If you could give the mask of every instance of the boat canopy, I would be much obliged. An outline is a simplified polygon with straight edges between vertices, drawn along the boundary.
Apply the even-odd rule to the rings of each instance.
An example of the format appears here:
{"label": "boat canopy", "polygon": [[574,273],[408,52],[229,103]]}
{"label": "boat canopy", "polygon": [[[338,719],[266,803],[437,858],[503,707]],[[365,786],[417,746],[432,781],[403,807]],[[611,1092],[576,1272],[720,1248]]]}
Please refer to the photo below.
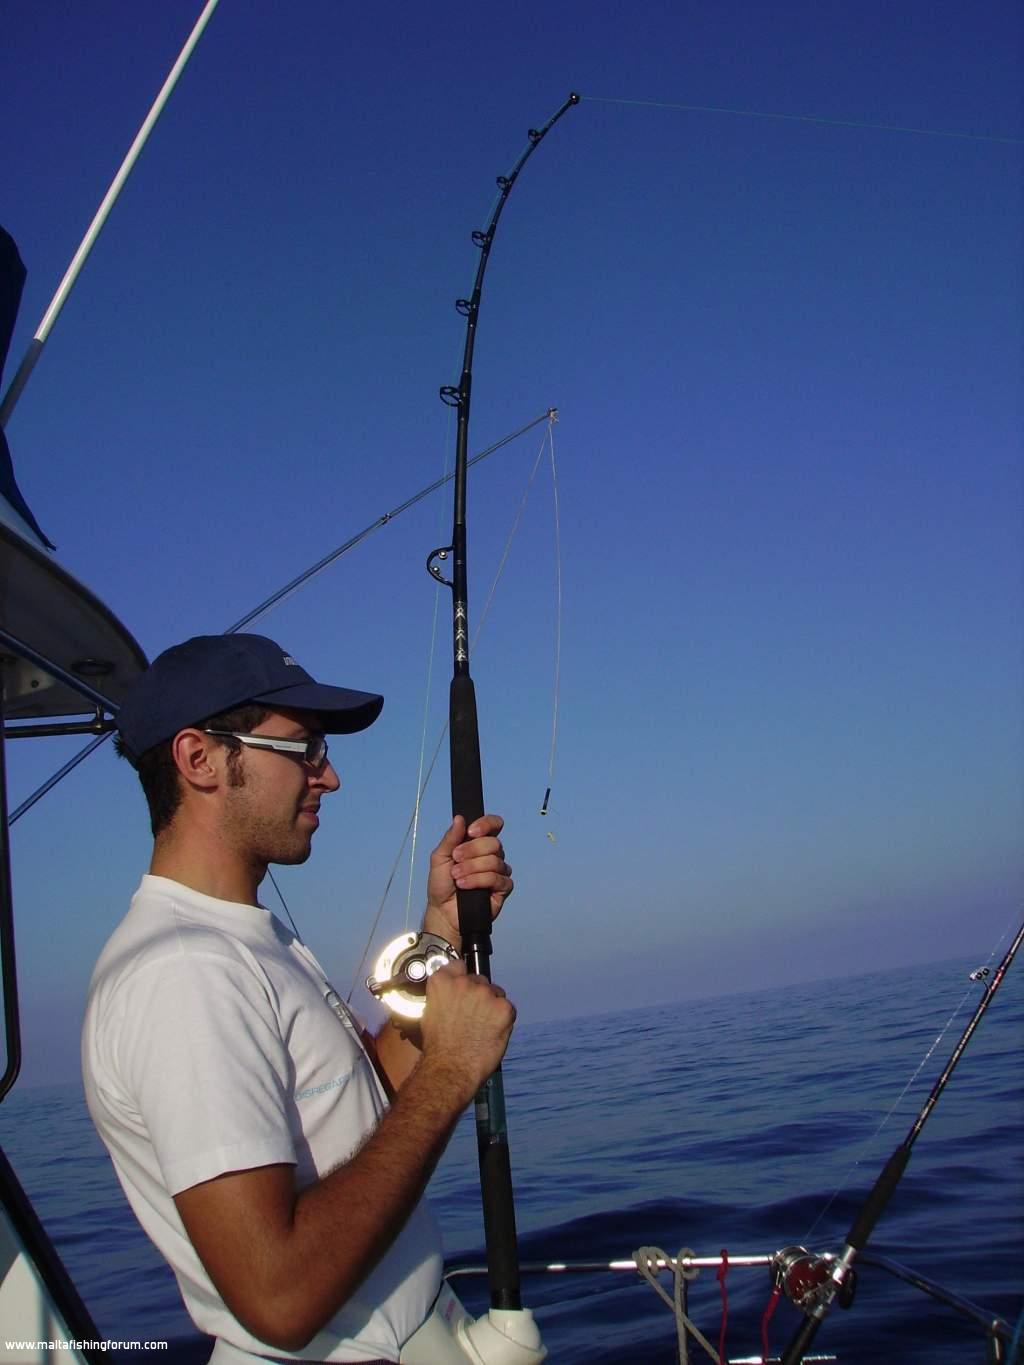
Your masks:
{"label": "boat canopy", "polygon": [[[75,680],[118,705],[130,683],[148,665],[144,651],[112,611],[56,562],[51,546],[18,489],[6,437],[0,429],[0,624],[4,637],[1,646],[4,718],[25,720],[93,713],[97,704],[75,690]],[[26,270],[12,238],[0,227],[0,373],[10,344]]]}
{"label": "boat canopy", "polygon": [[[57,717],[91,712],[95,708],[67,682],[61,681],[44,664],[50,660],[59,671],[77,678],[118,705],[132,680],[147,666],[146,656],[130,632],[102,602],[57,563],[49,551],[33,545],[4,521],[5,508],[0,506],[0,625],[9,637],[4,644],[4,714],[7,719]],[[37,658],[33,660],[17,648],[22,641]]]}

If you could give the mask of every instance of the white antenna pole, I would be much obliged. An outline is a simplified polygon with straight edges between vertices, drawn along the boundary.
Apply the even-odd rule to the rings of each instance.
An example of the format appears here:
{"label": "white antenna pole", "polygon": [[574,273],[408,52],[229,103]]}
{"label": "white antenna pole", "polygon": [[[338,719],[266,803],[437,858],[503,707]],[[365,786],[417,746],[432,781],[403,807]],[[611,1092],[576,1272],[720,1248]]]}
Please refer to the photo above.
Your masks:
{"label": "white antenna pole", "polygon": [[4,428],[37,361],[49,334],[118,196],[217,5],[220,0],[208,0],[122,163],[71,262],[0,405],[0,428]]}

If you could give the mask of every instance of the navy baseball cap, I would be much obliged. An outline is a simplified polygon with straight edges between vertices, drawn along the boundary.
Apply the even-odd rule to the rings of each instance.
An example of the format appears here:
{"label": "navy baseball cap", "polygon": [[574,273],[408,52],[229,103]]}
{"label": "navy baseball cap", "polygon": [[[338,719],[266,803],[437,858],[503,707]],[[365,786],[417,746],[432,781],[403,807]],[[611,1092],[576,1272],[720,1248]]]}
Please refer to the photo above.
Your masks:
{"label": "navy baseball cap", "polygon": [[151,748],[204,719],[249,702],[262,703],[274,708],[293,708],[317,713],[323,732],[331,734],[356,733],[374,723],[384,704],[379,695],[318,683],[286,652],[269,638],[245,633],[194,637],[161,653],[130,688],[117,716],[116,725],[127,755],[136,760]]}

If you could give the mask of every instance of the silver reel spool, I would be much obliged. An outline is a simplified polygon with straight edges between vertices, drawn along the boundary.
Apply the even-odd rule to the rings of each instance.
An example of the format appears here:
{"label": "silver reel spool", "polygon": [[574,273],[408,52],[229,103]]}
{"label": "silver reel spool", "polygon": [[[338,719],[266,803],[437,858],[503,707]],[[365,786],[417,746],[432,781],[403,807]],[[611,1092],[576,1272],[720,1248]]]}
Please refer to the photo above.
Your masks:
{"label": "silver reel spool", "polygon": [[366,979],[367,988],[391,1013],[406,1019],[419,1020],[424,1012],[426,983],[430,976],[449,962],[460,960],[458,951],[441,936],[426,932],[412,933],[401,934],[387,945],[377,960],[373,974]]}

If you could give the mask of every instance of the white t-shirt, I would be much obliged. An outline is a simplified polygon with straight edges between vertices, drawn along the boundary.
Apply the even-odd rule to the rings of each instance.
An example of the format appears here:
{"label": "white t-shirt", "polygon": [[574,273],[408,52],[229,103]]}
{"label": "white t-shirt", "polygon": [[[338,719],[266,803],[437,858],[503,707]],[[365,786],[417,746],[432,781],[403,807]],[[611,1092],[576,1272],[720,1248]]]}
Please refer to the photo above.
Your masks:
{"label": "white t-shirt", "polygon": [[233,1317],[217,1293],[183,1228],[172,1196],[224,1172],[280,1163],[293,1163],[299,1191],[350,1158],[388,1107],[379,1079],[360,1041],[359,1027],[334,993],[314,956],[266,909],[213,899],[165,878],[146,876],[97,963],[90,986],[82,1042],[83,1075],[89,1109],[137,1218],[175,1272],[187,1308],[199,1329],[253,1354],[323,1361],[397,1360],[400,1347],[424,1320],[439,1289],[442,1265],[439,1233],[425,1202],[418,1206],[388,1252],[326,1327],[294,1357],[257,1340]]}

